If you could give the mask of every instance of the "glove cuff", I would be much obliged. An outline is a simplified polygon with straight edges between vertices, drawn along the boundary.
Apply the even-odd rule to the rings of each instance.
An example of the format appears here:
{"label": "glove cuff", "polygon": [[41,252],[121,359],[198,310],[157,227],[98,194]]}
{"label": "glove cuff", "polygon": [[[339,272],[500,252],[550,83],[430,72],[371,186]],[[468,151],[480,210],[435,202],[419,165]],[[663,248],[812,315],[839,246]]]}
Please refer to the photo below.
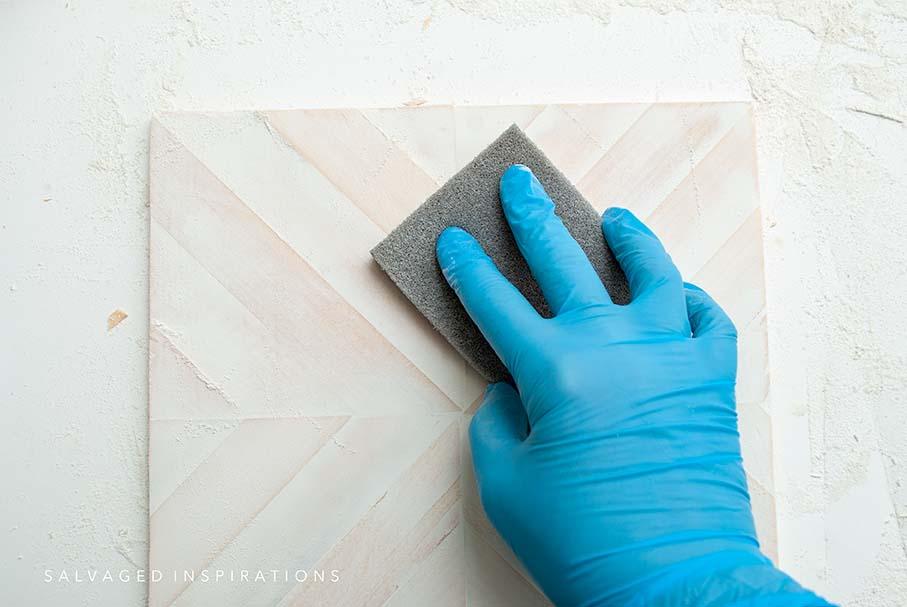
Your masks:
{"label": "glove cuff", "polygon": [[667,606],[694,605],[701,607],[832,607],[832,604],[800,585],[789,576],[775,567],[768,558],[758,552],[740,551],[723,551],[685,561],[657,572],[639,584],[622,592],[623,597],[614,597],[607,603],[635,607],[662,605]]}

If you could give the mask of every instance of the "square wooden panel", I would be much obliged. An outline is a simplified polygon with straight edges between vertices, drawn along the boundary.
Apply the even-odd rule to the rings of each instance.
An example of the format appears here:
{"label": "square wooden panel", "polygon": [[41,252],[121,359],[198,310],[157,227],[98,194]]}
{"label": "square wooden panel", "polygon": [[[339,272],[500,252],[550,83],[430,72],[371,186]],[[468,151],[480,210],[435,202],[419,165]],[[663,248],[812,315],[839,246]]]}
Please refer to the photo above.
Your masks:
{"label": "square wooden panel", "polygon": [[[437,188],[512,123],[517,123],[600,211],[613,203],[631,208],[659,234],[684,275],[713,294],[733,318],[741,335],[738,401],[745,461],[761,540],[769,555],[776,551],[761,234],[751,113],[747,103],[499,106],[164,114],[153,122],[151,144],[150,499],[150,568],[162,571],[163,579],[150,585],[150,605],[526,606],[547,604],[487,522],[476,497],[464,431],[485,384],[411,306],[372,262],[368,251]],[[280,572],[266,580],[214,579],[217,571],[238,576],[244,571]]]}

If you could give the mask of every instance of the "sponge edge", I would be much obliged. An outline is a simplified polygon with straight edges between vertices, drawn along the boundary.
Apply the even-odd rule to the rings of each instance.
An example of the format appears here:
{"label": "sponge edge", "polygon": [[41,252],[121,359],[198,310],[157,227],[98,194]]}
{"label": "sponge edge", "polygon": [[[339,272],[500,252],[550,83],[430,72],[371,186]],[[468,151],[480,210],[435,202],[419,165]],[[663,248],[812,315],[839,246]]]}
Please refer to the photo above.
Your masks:
{"label": "sponge edge", "polygon": [[490,381],[499,381],[510,377],[506,369],[466,312],[456,295],[446,282],[436,261],[435,244],[438,236],[447,226],[458,226],[470,232],[479,242],[506,278],[517,287],[543,316],[550,317],[551,312],[515,242],[502,210],[499,195],[499,180],[504,171],[513,164],[524,164],[532,170],[554,202],[556,212],[587,255],[615,303],[625,304],[630,300],[626,279],[604,239],[598,213],[522,131],[514,124],[431,196],[371,251],[373,258],[404,294],[431,323],[478,372]]}

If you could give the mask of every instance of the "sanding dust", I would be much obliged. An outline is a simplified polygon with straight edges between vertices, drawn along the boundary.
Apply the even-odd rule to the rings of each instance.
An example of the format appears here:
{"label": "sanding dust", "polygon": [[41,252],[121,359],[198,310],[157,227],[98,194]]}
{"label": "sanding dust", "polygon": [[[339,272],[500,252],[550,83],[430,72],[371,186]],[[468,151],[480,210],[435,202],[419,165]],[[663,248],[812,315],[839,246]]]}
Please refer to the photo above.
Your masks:
{"label": "sanding dust", "polygon": [[107,327],[108,331],[110,331],[117,326],[124,320],[128,317],[127,313],[120,309],[116,309],[108,316],[107,321]]}

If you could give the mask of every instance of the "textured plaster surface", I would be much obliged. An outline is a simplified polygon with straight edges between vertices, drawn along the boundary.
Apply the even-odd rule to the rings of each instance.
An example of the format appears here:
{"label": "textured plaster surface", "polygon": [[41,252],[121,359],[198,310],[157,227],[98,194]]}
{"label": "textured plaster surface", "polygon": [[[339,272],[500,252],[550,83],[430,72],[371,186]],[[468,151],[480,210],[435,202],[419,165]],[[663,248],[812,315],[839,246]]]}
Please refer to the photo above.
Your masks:
{"label": "textured plaster surface", "polygon": [[44,583],[44,570],[143,568],[147,549],[147,143],[149,119],[157,111],[459,103],[755,99],[765,225],[781,563],[804,582],[848,605],[907,605],[907,316],[903,312],[907,291],[907,7],[903,1],[737,2],[482,0],[351,2],[109,2],[0,0],[0,314],[3,490],[0,496],[0,600],[5,604],[142,606],[147,592],[142,582]]}

